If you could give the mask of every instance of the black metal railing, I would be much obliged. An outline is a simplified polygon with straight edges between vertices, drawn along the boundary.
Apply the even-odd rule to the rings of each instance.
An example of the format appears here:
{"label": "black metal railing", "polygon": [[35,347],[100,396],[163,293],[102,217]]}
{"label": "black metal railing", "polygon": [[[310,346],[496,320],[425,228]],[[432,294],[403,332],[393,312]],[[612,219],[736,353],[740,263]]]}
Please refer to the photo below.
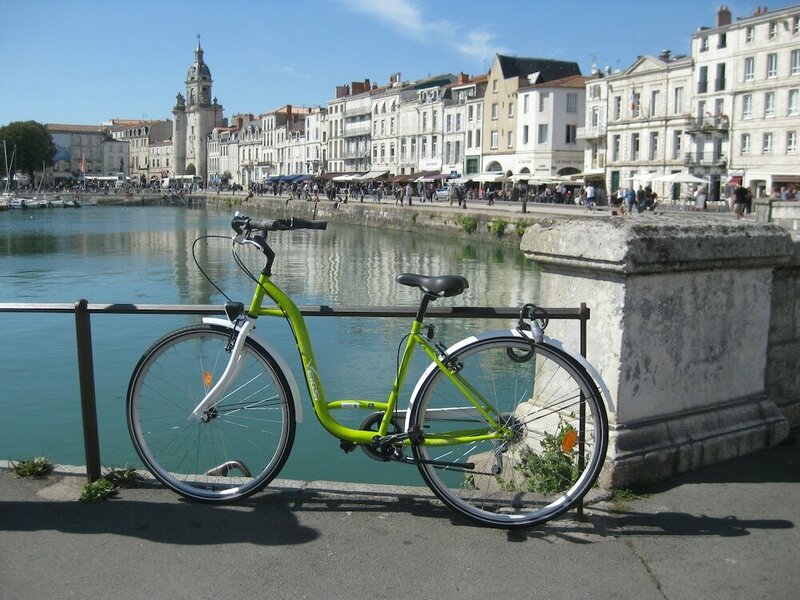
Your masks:
{"label": "black metal railing", "polygon": [[[90,304],[85,298],[73,303],[0,303],[0,313],[74,313],[76,332],[79,384],[87,476],[90,483],[101,477],[101,464],[97,420],[91,325],[91,313],[110,314],[212,315],[224,315],[220,305],[184,305]],[[320,305],[298,307],[305,317],[415,317],[418,308],[407,306],[333,306]],[[513,319],[519,316],[519,307],[454,307],[430,307],[425,314],[442,318],[462,318]],[[584,302],[577,308],[545,308],[550,319],[578,320],[580,324],[580,353],[586,357],[586,324],[591,312]]]}

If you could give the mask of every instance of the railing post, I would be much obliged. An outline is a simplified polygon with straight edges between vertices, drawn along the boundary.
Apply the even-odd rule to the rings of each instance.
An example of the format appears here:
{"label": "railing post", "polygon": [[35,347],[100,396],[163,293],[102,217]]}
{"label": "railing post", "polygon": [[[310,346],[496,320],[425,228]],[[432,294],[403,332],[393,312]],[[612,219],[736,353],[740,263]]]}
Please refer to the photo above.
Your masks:
{"label": "railing post", "polygon": [[82,299],[75,303],[75,312],[78,364],[85,453],[88,482],[93,482],[101,477],[101,467],[96,409],[90,315],[87,300]]}

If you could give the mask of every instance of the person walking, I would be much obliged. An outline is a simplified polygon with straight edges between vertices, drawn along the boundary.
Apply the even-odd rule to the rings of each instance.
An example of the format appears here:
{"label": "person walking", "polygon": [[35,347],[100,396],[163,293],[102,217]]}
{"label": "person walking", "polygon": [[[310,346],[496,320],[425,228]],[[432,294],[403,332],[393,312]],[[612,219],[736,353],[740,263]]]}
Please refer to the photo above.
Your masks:
{"label": "person walking", "polygon": [[749,191],[740,184],[734,189],[734,211],[737,216],[737,219],[742,219],[748,200]]}
{"label": "person walking", "polygon": [[626,189],[625,196],[626,211],[628,215],[632,215],[633,207],[636,201],[636,191],[631,187]]}
{"label": "person walking", "polygon": [[412,188],[411,183],[407,183],[404,189],[404,193],[406,201],[409,207],[412,203],[411,196],[412,198]]}

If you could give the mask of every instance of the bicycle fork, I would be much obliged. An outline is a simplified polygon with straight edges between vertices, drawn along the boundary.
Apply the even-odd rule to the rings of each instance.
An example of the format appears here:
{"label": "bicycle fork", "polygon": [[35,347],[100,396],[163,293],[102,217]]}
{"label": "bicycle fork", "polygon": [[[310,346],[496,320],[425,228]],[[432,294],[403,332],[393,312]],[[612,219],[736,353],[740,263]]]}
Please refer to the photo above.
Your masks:
{"label": "bicycle fork", "polygon": [[[226,368],[220,378],[206,394],[201,401],[189,415],[188,420],[193,420],[206,422],[209,418],[209,410],[219,402],[227,389],[229,384],[238,374],[244,362],[244,348],[245,342],[255,325],[253,319],[246,319],[239,330],[234,326],[232,335],[235,335],[235,339]],[[211,382],[205,382],[206,387]]]}

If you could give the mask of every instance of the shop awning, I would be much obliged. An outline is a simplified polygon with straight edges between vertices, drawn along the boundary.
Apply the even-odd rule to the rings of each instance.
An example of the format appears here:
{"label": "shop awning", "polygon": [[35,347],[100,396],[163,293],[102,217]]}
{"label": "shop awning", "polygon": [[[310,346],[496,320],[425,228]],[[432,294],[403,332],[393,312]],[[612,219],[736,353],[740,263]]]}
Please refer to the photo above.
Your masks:
{"label": "shop awning", "polygon": [[742,184],[742,176],[732,176],[725,182],[724,186],[737,186]]}
{"label": "shop awning", "polygon": [[372,170],[357,178],[360,181],[368,181],[376,179],[388,175],[389,171],[387,170]]}

